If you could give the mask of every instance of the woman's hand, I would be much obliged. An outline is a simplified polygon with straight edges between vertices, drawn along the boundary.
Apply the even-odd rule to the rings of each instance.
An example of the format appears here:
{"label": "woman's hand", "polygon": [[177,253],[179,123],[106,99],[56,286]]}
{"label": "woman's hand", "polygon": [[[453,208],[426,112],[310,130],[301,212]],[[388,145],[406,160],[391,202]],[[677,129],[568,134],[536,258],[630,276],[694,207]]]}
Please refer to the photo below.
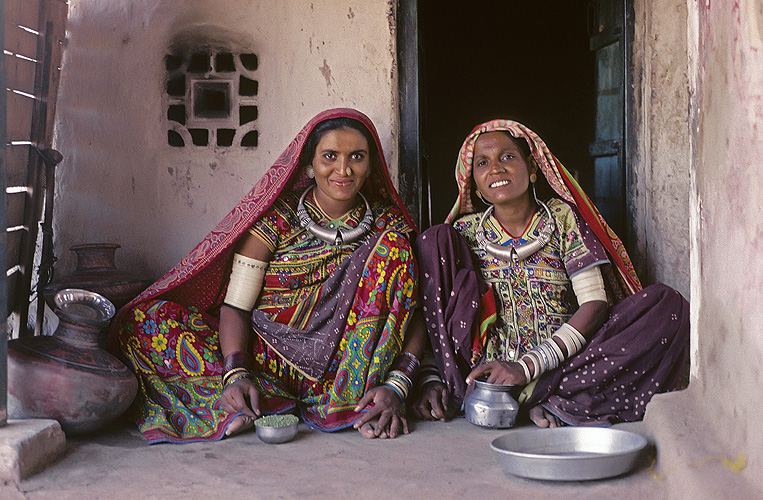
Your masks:
{"label": "woman's hand", "polygon": [[222,409],[229,413],[243,413],[244,415],[253,419],[260,416],[260,412],[258,404],[258,399],[259,395],[256,387],[253,381],[247,378],[242,378],[227,386],[224,390],[221,399]]}
{"label": "woman's hand", "polygon": [[439,381],[435,381],[425,384],[421,391],[415,396],[410,410],[419,418],[429,420],[438,420],[445,421],[451,419],[452,415],[448,410],[448,406],[449,394],[445,385]]}
{"label": "woman's hand", "polygon": [[469,384],[475,379],[485,374],[488,374],[486,382],[494,384],[511,385],[524,385],[529,383],[520,364],[513,362],[508,362],[495,360],[475,367],[466,378],[466,383]]}
{"label": "woman's hand", "polygon": [[354,423],[353,427],[359,430],[364,437],[371,438],[377,437],[384,438],[396,438],[400,433],[409,434],[407,419],[401,415],[400,410],[404,403],[392,388],[383,384],[369,390],[358,402],[354,412],[359,412],[373,402],[372,407]]}

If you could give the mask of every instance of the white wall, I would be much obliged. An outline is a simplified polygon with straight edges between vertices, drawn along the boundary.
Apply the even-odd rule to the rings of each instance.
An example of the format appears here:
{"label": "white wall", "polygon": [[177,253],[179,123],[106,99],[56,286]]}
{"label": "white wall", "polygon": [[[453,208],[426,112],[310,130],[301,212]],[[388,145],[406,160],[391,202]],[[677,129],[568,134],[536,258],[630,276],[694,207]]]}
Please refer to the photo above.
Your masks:
{"label": "white wall", "polygon": [[698,378],[692,394],[701,398],[714,418],[714,430],[729,451],[744,453],[748,458],[748,477],[757,477],[756,484],[763,486],[763,440],[760,417],[763,411],[763,336],[761,330],[763,323],[763,205],[763,179],[761,167],[763,156],[763,0],[741,0],[737,2],[700,2],[698,41],[698,111],[696,181],[697,249],[692,278],[701,289],[696,317]]}
{"label": "white wall", "polygon": [[[58,168],[54,220],[58,276],[71,271],[76,263],[69,246],[89,242],[111,242],[123,245],[117,253],[118,268],[156,278],[182,258],[230,209],[272,163],[310,117],[329,107],[352,106],[368,114],[379,130],[391,169],[396,170],[398,114],[395,56],[394,12],[387,1],[317,0],[163,0],[70,0],[68,30],[57,113],[55,146],[65,156]],[[195,31],[215,34],[234,43],[232,48],[255,52],[259,57],[259,147],[255,150],[168,146],[163,101],[165,69],[164,57],[174,36]]]}
{"label": "white wall", "polygon": [[[763,306],[763,204],[763,180],[760,167],[763,149],[763,0],[740,0],[736,2],[686,1],[688,23],[677,19],[671,28],[687,32],[689,91],[687,124],[690,148],[691,196],[689,210],[691,250],[692,377],[687,390],[654,398],[647,409],[645,425],[657,435],[658,475],[672,483],[672,498],[758,498],[763,490],[763,439],[760,416],[763,412],[762,367],[763,351]],[[673,0],[652,0],[649,7],[666,18]],[[675,85],[675,93],[683,93],[683,87]]]}

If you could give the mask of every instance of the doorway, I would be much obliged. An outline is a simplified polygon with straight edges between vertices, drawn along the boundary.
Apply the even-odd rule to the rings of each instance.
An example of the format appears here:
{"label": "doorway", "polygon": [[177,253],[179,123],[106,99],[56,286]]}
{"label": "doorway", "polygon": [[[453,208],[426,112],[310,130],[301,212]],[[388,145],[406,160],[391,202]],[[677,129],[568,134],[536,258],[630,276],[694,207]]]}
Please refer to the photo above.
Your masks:
{"label": "doorway", "polygon": [[418,26],[418,98],[420,183],[422,193],[420,221],[422,228],[442,222],[453,204],[457,194],[454,171],[457,155],[463,141],[475,125],[494,118],[510,118],[527,125],[544,139],[551,150],[578,180],[589,195],[594,196],[594,161],[589,153],[589,144],[595,140],[597,91],[596,86],[596,58],[590,47],[591,0],[538,0],[531,2],[500,0],[477,0],[466,7],[463,2],[415,2],[413,15]]}

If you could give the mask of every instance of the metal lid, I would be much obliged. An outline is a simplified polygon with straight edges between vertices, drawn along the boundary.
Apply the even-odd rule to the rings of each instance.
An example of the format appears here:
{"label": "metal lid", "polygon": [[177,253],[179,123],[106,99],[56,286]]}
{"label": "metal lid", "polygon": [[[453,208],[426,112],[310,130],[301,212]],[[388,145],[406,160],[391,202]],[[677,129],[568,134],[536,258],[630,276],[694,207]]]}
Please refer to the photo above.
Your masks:
{"label": "metal lid", "polygon": [[68,315],[74,317],[92,321],[108,321],[115,315],[115,307],[107,298],[97,293],[83,289],[67,288],[56,293],[54,297],[54,302],[57,308]]}

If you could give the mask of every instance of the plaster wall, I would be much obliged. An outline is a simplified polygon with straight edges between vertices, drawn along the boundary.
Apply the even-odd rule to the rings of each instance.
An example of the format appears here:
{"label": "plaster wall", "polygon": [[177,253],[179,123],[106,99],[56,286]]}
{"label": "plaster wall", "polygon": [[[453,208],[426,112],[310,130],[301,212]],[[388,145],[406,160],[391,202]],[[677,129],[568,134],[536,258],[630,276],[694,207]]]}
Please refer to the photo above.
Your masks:
{"label": "plaster wall", "polygon": [[687,20],[687,0],[636,0],[634,4],[635,24],[633,49],[633,108],[631,130],[634,138],[629,145],[632,170],[628,185],[629,189],[628,212],[634,237],[633,258],[643,284],[662,282],[673,287],[690,301],[689,230],[690,157],[688,124],[689,110],[686,24]]}
{"label": "plaster wall", "polygon": [[690,211],[692,318],[692,378],[687,390],[655,397],[647,409],[644,425],[657,434],[659,473],[671,483],[672,498],[758,498],[763,488],[763,438],[759,431],[763,400],[761,373],[763,308],[759,307],[763,291],[763,206],[757,202],[763,195],[759,163],[763,153],[763,0],[739,0],[735,2],[688,1],[687,29],[690,97],[689,114],[691,181]]}
{"label": "plaster wall", "polygon": [[[123,245],[117,254],[117,267],[155,278],[175,264],[236,204],[312,116],[329,107],[352,106],[368,114],[378,128],[395,179],[398,122],[393,1],[313,0],[309,1],[277,0],[132,0],[126,1],[70,0],[67,42],[58,102],[55,145],[65,156],[58,168],[54,216],[55,245],[59,275],[73,269],[76,257],[67,248],[79,243],[110,242]],[[168,147],[163,101],[166,55],[172,42],[192,44],[204,37],[212,43],[227,43],[232,51],[254,52],[259,58],[258,148]]]}
{"label": "plaster wall", "polygon": [[760,432],[760,415],[763,410],[762,374],[763,338],[760,334],[763,317],[760,301],[763,296],[763,206],[758,202],[763,196],[760,162],[763,157],[763,0],[741,0],[734,2],[699,2],[698,22],[696,177],[697,201],[693,209],[698,211],[697,260],[694,264],[692,280],[696,280],[701,291],[696,316],[698,377],[689,390],[709,409],[715,436],[733,452],[742,452],[748,457],[746,474],[763,488],[763,436]]}

